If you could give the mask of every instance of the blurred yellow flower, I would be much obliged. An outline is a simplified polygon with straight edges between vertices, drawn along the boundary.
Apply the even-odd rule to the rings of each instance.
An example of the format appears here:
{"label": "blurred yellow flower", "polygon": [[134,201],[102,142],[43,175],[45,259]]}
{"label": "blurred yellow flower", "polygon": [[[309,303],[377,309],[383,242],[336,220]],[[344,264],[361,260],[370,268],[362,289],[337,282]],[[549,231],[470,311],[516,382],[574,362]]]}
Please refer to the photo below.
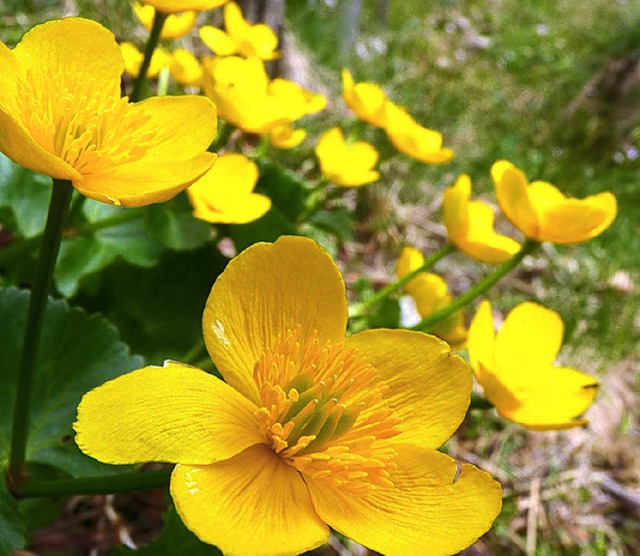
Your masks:
{"label": "blurred yellow flower", "polygon": [[171,476],[171,495],[184,524],[203,541],[217,545],[223,552],[238,555],[297,554],[321,545],[329,538],[329,527],[377,551],[389,554],[453,554],[468,546],[488,529],[501,508],[501,487],[488,474],[467,463],[458,468],[454,460],[436,450],[457,429],[469,405],[472,377],[467,365],[434,336],[405,330],[368,330],[346,338],[347,308],[344,282],[332,258],[309,238],[284,236],[273,243],[257,243],[232,260],[212,288],[203,317],[205,344],[225,382],[199,369],[170,362],[162,368],[148,367],[126,374],[85,394],[79,406],[75,427],[77,443],[86,454],[111,464],[157,461],[178,462]]}
{"label": "blurred yellow flower", "polygon": [[442,135],[436,131],[422,126],[416,122],[406,110],[389,101],[385,105],[385,129],[391,142],[399,151],[421,162],[431,164],[441,164],[450,162],[454,156],[453,150],[442,146]]}
{"label": "blurred yellow flower", "polygon": [[[420,317],[423,318],[450,304],[453,300],[446,283],[440,276],[427,272],[421,272],[404,285],[404,289],[413,299]],[[464,346],[467,336],[465,325],[464,311],[460,310],[434,325],[431,331],[436,335],[449,343],[453,349],[460,349]],[[420,268],[425,262],[422,252],[414,247],[405,245],[401,251],[396,264],[396,273],[400,278]]]}
{"label": "blurred yellow flower", "polygon": [[348,69],[343,69],[342,74],[343,94],[343,98],[348,107],[354,112],[359,119],[374,126],[383,128],[386,127],[386,106],[388,99],[386,95],[380,86],[376,84],[367,82],[355,83],[351,74]]}
{"label": "blurred yellow flower", "polygon": [[281,55],[277,50],[278,39],[275,33],[267,24],[252,24],[244,19],[240,7],[235,2],[231,1],[224,6],[224,21],[226,32],[212,26],[206,25],[201,28],[199,33],[202,40],[217,56],[227,56],[237,54],[248,58],[254,57],[264,60],[273,60]]}
{"label": "blurred yellow flower", "polygon": [[562,429],[586,424],[589,420],[578,417],[592,404],[598,389],[598,380],[572,368],[555,366],[554,362],[561,346],[564,326],[558,314],[535,303],[525,302],[515,307],[507,316],[499,330],[496,334],[490,302],[483,301],[471,323],[468,340],[468,353],[477,381],[483,388],[486,398],[493,403],[501,416],[534,430]]}
{"label": "blurred yellow flower", "polygon": [[579,243],[597,236],[611,225],[617,213],[617,203],[613,194],[606,192],[580,199],[566,197],[552,184],[542,181],[529,182],[523,172],[511,163],[502,159],[493,165],[491,171],[496,190],[497,201],[507,218],[528,238],[541,242],[546,241],[561,244]]}
{"label": "blurred yellow flower", "polygon": [[490,206],[480,201],[470,201],[471,191],[471,178],[466,174],[462,174],[453,185],[445,190],[443,204],[444,220],[450,240],[462,251],[475,259],[488,263],[498,263],[507,261],[520,250],[520,245],[514,239],[496,233],[493,228],[494,222],[494,212]]}
{"label": "blurred yellow flower", "polygon": [[46,22],[31,29],[12,51],[0,42],[0,67],[3,77],[0,83],[0,151],[22,166],[60,180],[69,180],[80,193],[100,201],[127,206],[138,206],[167,200],[192,183],[210,168],[216,156],[206,151],[216,134],[216,111],[209,99],[198,97],[175,97],[151,98],[135,104],[120,96],[120,78],[124,67],[122,55],[112,33],[94,21],[76,18]]}
{"label": "blurred yellow flower", "polygon": [[[193,11],[187,11],[169,15],[166,19],[163,25],[160,38],[169,40],[183,37],[189,33],[195,25],[197,12]],[[152,28],[155,14],[155,8],[151,5],[143,5],[136,1],[131,4],[136,16],[143,26],[150,32]]]}
{"label": "blurred yellow flower", "polygon": [[200,87],[202,83],[202,77],[203,73],[201,64],[195,56],[189,51],[182,48],[177,48],[171,55],[169,66],[169,70],[172,77],[175,81],[185,86],[191,86]]}
{"label": "blurred yellow flower", "polygon": [[[121,53],[124,60],[124,72],[133,77],[137,77],[141,65],[143,60],[143,53],[139,51],[135,45],[129,42],[122,42],[120,46]],[[165,67],[169,67],[171,63],[171,55],[165,50],[161,48],[156,48],[153,53],[147,75],[148,78],[152,78],[157,77],[160,71]]]}
{"label": "blurred yellow flower", "polygon": [[234,55],[223,58],[208,58],[203,61],[203,87],[206,94],[215,102],[221,116],[244,131],[261,134],[267,133],[276,126],[296,121],[304,116],[321,110],[326,104],[326,98],[306,90],[294,82],[283,79],[269,80],[262,61],[256,58],[243,59]]}
{"label": "blurred yellow flower", "polygon": [[252,192],[259,178],[258,168],[255,163],[243,155],[236,153],[225,153],[219,157],[213,167],[203,176],[187,189],[188,196],[194,209],[194,217],[213,223],[241,224],[253,221],[264,215],[271,208],[271,201],[268,197]]}
{"label": "blurred yellow flower", "polygon": [[345,141],[342,131],[335,127],[328,130],[321,135],[315,148],[315,152],[319,161],[321,173],[333,184],[344,187],[355,187],[370,183],[379,179],[379,173],[373,169],[378,161],[378,153],[372,145],[363,141],[357,141],[349,144]]}
{"label": "blurred yellow flower", "polygon": [[290,149],[295,147],[302,143],[306,137],[306,131],[302,129],[295,129],[288,124],[283,124],[272,128],[269,134],[270,144],[274,147],[280,149]]}
{"label": "blurred yellow flower", "polygon": [[189,11],[204,11],[213,9],[225,4],[226,0],[140,0],[140,3],[154,7],[157,11],[165,13],[173,13]]}

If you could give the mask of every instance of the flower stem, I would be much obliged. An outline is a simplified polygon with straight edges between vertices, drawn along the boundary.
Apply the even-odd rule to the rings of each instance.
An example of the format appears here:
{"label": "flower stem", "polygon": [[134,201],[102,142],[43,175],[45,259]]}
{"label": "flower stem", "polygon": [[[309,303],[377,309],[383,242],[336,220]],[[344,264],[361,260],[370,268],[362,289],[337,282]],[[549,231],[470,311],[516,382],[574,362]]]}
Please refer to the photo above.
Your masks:
{"label": "flower stem", "polygon": [[167,487],[172,469],[161,469],[163,470],[135,472],[118,475],[99,477],[74,478],[53,480],[31,481],[25,483],[14,488],[15,494],[19,497],[38,497],[84,495],[93,494],[110,494],[120,492],[125,492],[145,490],[155,488]]}
{"label": "flower stem", "polygon": [[11,445],[9,463],[9,475],[15,485],[25,476],[25,455],[30,416],[31,386],[43,319],[62,234],[64,220],[70,205],[73,189],[70,181],[54,179],[48,214],[30,296],[19,371],[12,426]]}
{"label": "flower stem", "polygon": [[367,313],[370,308],[383,300],[403,286],[418,274],[427,270],[432,267],[443,258],[455,250],[455,245],[448,243],[441,248],[424,261],[420,267],[384,287],[366,300],[350,308],[349,313],[349,318],[360,317]]}
{"label": "flower stem", "polygon": [[144,57],[134,84],[130,99],[131,102],[138,102],[141,98],[143,89],[146,82],[146,78],[151,62],[153,54],[159,42],[162,29],[167,18],[168,14],[156,10],[153,23],[152,29],[146,44],[144,53]]}
{"label": "flower stem", "polygon": [[534,251],[540,243],[528,240],[523,245],[520,251],[509,260],[487,275],[475,285],[463,294],[454,299],[450,304],[428,315],[410,329],[426,331],[434,324],[446,318],[472,301],[485,292],[520,264],[524,257]]}

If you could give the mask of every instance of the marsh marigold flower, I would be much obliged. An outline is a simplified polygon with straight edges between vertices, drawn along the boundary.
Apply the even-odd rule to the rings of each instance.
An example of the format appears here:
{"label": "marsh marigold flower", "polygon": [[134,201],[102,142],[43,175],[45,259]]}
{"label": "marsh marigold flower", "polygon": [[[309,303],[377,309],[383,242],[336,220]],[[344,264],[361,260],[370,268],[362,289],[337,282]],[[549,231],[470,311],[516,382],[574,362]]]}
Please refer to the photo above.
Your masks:
{"label": "marsh marigold flower", "polygon": [[213,286],[203,317],[205,344],[225,382],[199,369],[170,362],[164,368],[148,367],[126,374],[84,395],[75,425],[77,443],[85,453],[110,464],[150,461],[178,462],[171,476],[171,494],[183,523],[203,541],[217,545],[225,552],[240,555],[294,554],[317,547],[329,538],[329,526],[360,543],[386,554],[452,554],[467,546],[488,529],[501,508],[501,487],[486,473],[464,463],[458,475],[455,460],[435,450],[456,430],[468,409],[472,376],[464,361],[451,354],[447,345],[431,335],[404,330],[368,330],[345,338],[347,307],[344,282],[333,260],[313,240],[300,237],[282,237],[272,244],[257,243],[232,260]]}
{"label": "marsh marigold flower", "polygon": [[566,197],[552,184],[542,181],[529,182],[523,172],[511,163],[502,159],[493,165],[491,171],[496,190],[496,197],[501,209],[510,221],[528,238],[541,242],[546,241],[561,244],[579,243],[597,236],[611,225],[617,213],[617,203],[613,194],[606,192],[580,199]]}
{"label": "marsh marigold flower", "polygon": [[195,217],[213,223],[227,223],[240,224],[250,222],[263,216],[271,207],[271,201],[267,196],[252,192],[259,178],[257,165],[242,154],[234,153],[225,153],[219,157],[214,166],[203,176],[187,189],[188,196],[194,209],[193,213]]}
{"label": "marsh marigold flower", "polygon": [[202,66],[196,57],[189,51],[185,49],[179,48],[172,52],[169,64],[169,70],[172,77],[176,82],[186,86],[193,86],[197,87],[201,86],[202,80]]}
{"label": "marsh marigold flower", "polygon": [[389,101],[385,105],[385,129],[392,144],[401,152],[421,162],[431,164],[442,164],[450,162],[454,157],[454,153],[452,149],[442,146],[443,140],[442,136],[439,132],[425,127],[416,122],[412,116],[404,109]]}
{"label": "marsh marigold flower", "polygon": [[224,6],[224,23],[226,32],[212,26],[204,26],[198,31],[202,40],[217,56],[227,56],[237,54],[246,57],[255,57],[265,61],[275,59],[281,55],[277,50],[278,38],[272,29],[267,24],[252,24],[244,19],[240,7],[235,2],[231,1]]}
{"label": "marsh marigold flower", "polygon": [[0,42],[0,69],[3,75],[0,85],[0,151],[22,166],[60,180],[69,180],[80,193],[100,201],[128,206],[138,206],[167,200],[185,188],[207,171],[215,160],[215,155],[206,151],[216,133],[216,111],[209,99],[198,97],[174,97],[152,98],[135,104],[120,96],[120,79],[123,69],[123,59],[113,34],[97,23],[79,17],[48,22],[30,29],[12,51]]}
{"label": "marsh marigold flower", "polygon": [[[144,57],[143,53],[132,43],[128,42],[124,42],[119,45],[124,62],[124,72],[135,78],[138,74]],[[167,51],[162,48],[156,48],[153,53],[147,75],[148,79],[157,77],[161,70],[166,67],[170,67],[172,56]]]}
{"label": "marsh marigold flower", "polygon": [[[414,301],[418,314],[423,318],[448,305],[452,302],[453,298],[444,279],[435,274],[427,272],[421,272],[404,285],[405,290]],[[460,310],[432,326],[432,332],[447,342],[455,349],[462,349],[468,334],[465,326],[464,312]],[[405,245],[401,251],[396,264],[396,273],[400,278],[420,268],[425,262],[422,252],[414,247]]]}
{"label": "marsh marigold flower", "polygon": [[223,5],[228,0],[140,0],[140,3],[154,7],[157,11],[165,13],[173,13],[189,11],[204,11],[213,9]]}
{"label": "marsh marigold flower", "polygon": [[366,82],[355,83],[351,74],[348,69],[343,69],[342,74],[343,94],[343,98],[348,107],[354,112],[359,119],[374,126],[382,128],[386,127],[386,106],[388,99],[385,93],[380,86],[374,83]]}
{"label": "marsh marigold flower", "polygon": [[224,58],[204,59],[203,64],[203,87],[205,92],[216,104],[219,110],[220,116],[246,132],[264,134],[277,126],[293,122],[308,114],[314,113],[324,108],[327,100],[321,95],[317,95],[288,80],[282,79],[269,80],[262,61],[256,58],[246,59],[234,56]]}
{"label": "marsh marigold flower", "polygon": [[378,160],[379,154],[372,145],[364,141],[346,142],[342,132],[339,128],[335,127],[328,130],[321,135],[315,148],[315,152],[319,162],[322,174],[333,184],[344,187],[355,187],[370,183],[379,179],[379,173],[373,169]]}
{"label": "marsh marigold flower", "polygon": [[483,388],[486,398],[494,405],[501,416],[531,429],[544,430],[569,428],[587,423],[587,419],[577,417],[590,406],[597,392],[598,380],[572,368],[555,366],[554,362],[560,349],[564,328],[563,322],[557,313],[532,302],[521,303],[508,314],[501,327],[496,334],[490,303],[484,300],[479,307],[469,329],[468,344],[468,353],[477,381]]}
{"label": "marsh marigold flower", "polygon": [[301,129],[294,129],[290,124],[283,124],[272,128],[269,134],[270,143],[273,147],[281,149],[290,149],[300,145],[307,135],[305,130]]}
{"label": "marsh marigold flower", "polygon": [[454,185],[446,189],[444,193],[443,205],[444,221],[450,239],[459,249],[475,259],[488,263],[498,263],[507,261],[521,249],[518,242],[506,236],[498,234],[494,231],[494,213],[492,207],[481,201],[471,201],[471,178],[466,174],[462,174],[457,180]]}
{"label": "marsh marigold flower", "polygon": [[[197,13],[193,11],[181,12],[170,14],[164,22],[162,29],[160,38],[168,40],[180,38],[188,34],[195,25]],[[150,5],[143,5],[138,2],[133,2],[132,7],[136,16],[143,26],[149,31],[152,29],[155,13],[154,7]]]}

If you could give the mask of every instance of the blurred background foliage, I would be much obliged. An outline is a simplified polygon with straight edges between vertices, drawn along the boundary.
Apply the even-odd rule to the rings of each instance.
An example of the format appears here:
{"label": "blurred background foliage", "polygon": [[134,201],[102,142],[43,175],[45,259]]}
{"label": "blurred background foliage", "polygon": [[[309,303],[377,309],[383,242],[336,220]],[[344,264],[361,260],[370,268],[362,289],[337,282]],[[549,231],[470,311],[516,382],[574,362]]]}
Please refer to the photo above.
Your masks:
{"label": "blurred background foliage", "polygon": [[[393,265],[401,244],[410,241],[429,253],[445,239],[439,204],[442,192],[462,171],[471,174],[476,194],[492,200],[491,163],[504,157],[522,168],[529,177],[552,182],[567,194],[583,196],[610,189],[619,201],[619,216],[611,228],[596,239],[578,246],[546,246],[544,255],[527,259],[522,269],[491,292],[492,303],[505,312],[524,299],[535,299],[559,312],[567,326],[562,362],[599,376],[602,392],[590,413],[591,429],[544,434],[527,432],[486,412],[472,411],[456,439],[448,445],[449,452],[491,471],[505,486],[505,509],[494,529],[468,554],[640,554],[640,482],[639,381],[640,301],[637,291],[640,275],[640,6],[631,0],[539,0],[443,0],[428,3],[385,0],[289,0],[285,3],[263,0],[256,6],[284,11],[282,36],[284,55],[276,70],[331,99],[326,113],[308,124],[316,133],[336,123],[352,124],[341,100],[340,69],[349,67],[357,81],[379,82],[394,102],[405,106],[420,123],[440,131],[457,155],[453,163],[441,167],[424,165],[394,153],[383,134],[371,128],[362,133],[382,151],[382,181],[359,192],[354,202],[362,218],[343,234],[339,257],[356,297],[393,278]],[[109,316],[118,326],[126,341],[149,361],[190,353],[210,281],[226,261],[197,229],[163,236],[167,221],[160,208],[141,213],[137,234],[147,231],[151,239],[143,252],[127,251],[98,280],[71,268],[62,258],[56,281],[59,291],[74,296],[72,303]],[[0,7],[0,39],[12,46],[33,24],[64,15],[79,15],[100,21],[121,38],[133,38],[141,46],[146,35],[134,20],[127,0],[5,0]],[[452,256],[438,266],[454,292],[465,291],[486,269],[460,255]],[[14,221],[18,196],[7,188],[0,199],[2,222],[30,238],[40,225],[27,217]],[[309,140],[295,152],[278,152],[279,159],[303,177],[310,172],[313,146]],[[17,284],[29,271],[5,269],[3,281]],[[242,246],[247,228],[223,232]],[[200,15],[199,23],[219,23],[219,12]],[[195,34],[182,45],[203,51]],[[104,246],[107,238],[96,233],[91,244]],[[44,200],[33,194],[27,213]],[[160,264],[161,274],[138,268]]]}

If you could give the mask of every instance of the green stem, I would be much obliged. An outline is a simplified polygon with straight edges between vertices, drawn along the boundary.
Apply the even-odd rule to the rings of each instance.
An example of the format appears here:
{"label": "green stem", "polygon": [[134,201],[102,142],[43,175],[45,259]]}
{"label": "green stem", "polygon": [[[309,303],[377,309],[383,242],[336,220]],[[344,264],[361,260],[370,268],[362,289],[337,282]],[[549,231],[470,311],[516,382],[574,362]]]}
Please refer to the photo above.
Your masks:
{"label": "green stem", "polygon": [[9,466],[9,475],[15,485],[25,476],[25,456],[30,417],[31,387],[43,319],[53,275],[56,260],[61,240],[64,220],[70,205],[73,189],[70,181],[54,179],[48,214],[30,297],[24,336],[13,417]]}
{"label": "green stem", "polygon": [[235,126],[224,120],[219,120],[219,125],[218,132],[216,137],[208,149],[211,152],[215,152],[226,146],[233,133],[237,128]]}
{"label": "green stem", "polygon": [[509,260],[487,275],[481,280],[466,292],[456,298],[448,305],[428,315],[417,324],[410,328],[414,330],[428,330],[430,326],[446,318],[472,301],[485,292],[520,264],[524,257],[532,252],[540,244],[531,240],[527,240],[523,245],[520,251]]}
{"label": "green stem", "polygon": [[156,10],[153,23],[152,29],[146,44],[144,53],[144,57],[134,84],[130,99],[131,102],[138,102],[141,98],[143,89],[146,82],[146,78],[153,54],[159,42],[162,29],[167,18],[168,14]]}
{"label": "green stem", "polygon": [[99,477],[73,478],[54,480],[30,481],[16,487],[13,492],[19,497],[39,497],[85,495],[94,494],[110,494],[120,492],[140,491],[155,488],[163,488],[168,486],[172,469],[163,469],[163,470],[135,472],[118,475]]}
{"label": "green stem", "polygon": [[415,277],[416,275],[429,269],[442,259],[455,250],[455,245],[448,243],[441,248],[428,258],[424,262],[420,267],[384,287],[366,300],[350,308],[349,313],[349,318],[359,317],[363,316],[372,306],[377,304],[399,289]]}

